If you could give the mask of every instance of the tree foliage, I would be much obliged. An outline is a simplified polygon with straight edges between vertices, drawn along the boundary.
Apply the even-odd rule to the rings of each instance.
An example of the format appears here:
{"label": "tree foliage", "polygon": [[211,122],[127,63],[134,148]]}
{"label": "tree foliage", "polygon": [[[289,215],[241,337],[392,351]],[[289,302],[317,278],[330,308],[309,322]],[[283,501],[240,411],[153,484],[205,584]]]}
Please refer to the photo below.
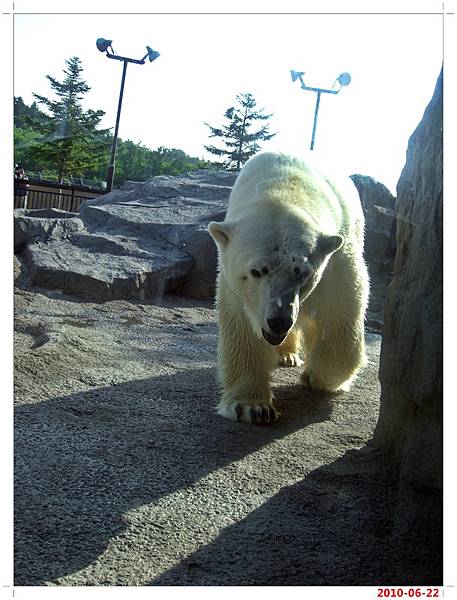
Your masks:
{"label": "tree foliage", "polygon": [[[188,155],[183,151],[179,149],[160,147],[156,150],[152,150],[142,144],[119,138],[117,149],[116,168],[114,180],[115,187],[121,186],[125,180],[144,181],[156,175],[176,175],[187,171],[215,167],[212,163]],[[37,151],[44,136],[37,131],[32,125],[38,120],[45,120],[49,117],[37,107],[36,102],[29,106],[24,103],[22,97],[14,98],[15,112],[14,142],[15,148],[15,162],[24,166],[27,171],[40,172],[51,178],[57,178],[57,169],[52,157],[45,157]],[[113,137],[108,133],[106,137],[108,147],[103,149],[97,165],[84,170],[82,178],[103,181],[106,179],[109,155]],[[71,171],[70,175],[78,175]]]}
{"label": "tree foliage", "polygon": [[114,181],[114,185],[117,187],[127,180],[140,181],[145,181],[157,175],[176,175],[188,171],[212,167],[211,163],[189,156],[183,151],[179,149],[172,149],[160,147],[156,150],[152,150],[146,147],[141,144],[137,144],[129,140],[118,139],[116,166]]}
{"label": "tree foliage", "polygon": [[101,110],[84,110],[80,102],[91,87],[80,77],[83,69],[79,58],[75,56],[65,61],[67,66],[64,70],[65,77],[62,82],[48,75],[46,76],[57,99],[51,99],[38,94],[33,94],[38,103],[48,111],[35,120],[31,114],[28,118],[28,123],[39,136],[36,142],[32,144],[33,152],[35,159],[46,164],[52,163],[56,169],[60,180],[67,174],[83,175],[85,171],[96,168],[104,158],[104,150],[109,148],[109,141],[108,130],[97,129],[105,112]]}
{"label": "tree foliage", "polygon": [[14,97],[14,122],[16,127],[23,129],[30,127],[33,122],[38,121],[42,122],[46,119],[46,115],[40,110],[34,101],[31,106],[26,105],[21,97]]}
{"label": "tree foliage", "polygon": [[[90,88],[81,76],[83,70],[78,57],[73,57],[66,61],[63,80],[59,81],[51,76],[46,76],[56,98],[50,98],[34,93],[35,102],[30,106],[26,105],[21,97],[14,98],[15,130],[15,162],[21,164],[28,171],[38,171],[61,181],[63,177],[78,176],[88,179],[106,180],[113,136],[108,129],[98,129],[104,110],[82,110],[81,101]],[[187,155],[183,150],[161,147],[153,150],[129,140],[125,141],[119,138],[118,142],[114,185],[118,187],[126,180],[142,181],[159,174],[175,175],[186,171],[212,167],[212,163]]]}
{"label": "tree foliage", "polygon": [[267,121],[272,115],[263,114],[264,109],[256,110],[256,101],[250,93],[243,93],[236,96],[238,105],[228,108],[224,114],[227,122],[220,127],[214,127],[205,122],[205,124],[210,130],[210,137],[220,138],[225,147],[221,148],[213,145],[204,147],[207,151],[222,158],[224,168],[239,171],[241,166],[252,156],[260,150],[260,141],[268,141],[277,134],[269,134],[269,125],[266,124],[256,131],[250,130],[256,120]]}
{"label": "tree foliage", "polygon": [[33,151],[32,148],[40,144],[45,139],[43,134],[40,134],[34,125],[35,122],[45,122],[48,117],[44,112],[40,111],[35,101],[29,106],[23,102],[22,97],[14,97],[14,147],[15,163],[26,166],[26,170],[45,170],[52,169],[52,163],[37,157]]}

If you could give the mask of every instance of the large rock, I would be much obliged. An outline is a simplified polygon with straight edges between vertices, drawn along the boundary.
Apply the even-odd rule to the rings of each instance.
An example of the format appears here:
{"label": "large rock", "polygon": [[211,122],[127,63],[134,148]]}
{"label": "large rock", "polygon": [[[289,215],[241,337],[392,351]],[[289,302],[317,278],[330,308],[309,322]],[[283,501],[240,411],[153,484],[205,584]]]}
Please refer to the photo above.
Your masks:
{"label": "large rock", "polygon": [[[51,289],[58,289],[97,301],[116,299],[148,299],[168,292],[200,299],[208,299],[214,296],[217,265],[216,247],[206,229],[210,220],[224,221],[228,198],[236,175],[223,171],[199,171],[176,177],[158,176],[145,183],[126,182],[123,188],[84,203],[78,213],[68,213],[54,209],[15,211],[15,251],[24,258],[35,286]],[[392,226],[392,197],[386,189],[369,177],[357,175],[352,177],[360,193],[367,220],[366,237],[367,256],[372,283],[371,297],[367,323],[377,329],[381,328],[385,291],[391,279],[393,246],[389,237]]]}
{"label": "large rock", "polygon": [[419,125],[409,140],[406,163],[397,186],[397,251],[394,267],[394,275],[386,302],[380,373],[382,387],[380,419],[376,430],[375,443],[389,452],[392,459],[398,462],[402,477],[422,484],[440,488],[442,480],[442,229],[442,73],[438,80],[434,94]]}
{"label": "large rock", "polygon": [[369,266],[376,272],[386,271],[392,274],[396,248],[395,237],[396,233],[395,208],[395,198],[386,186],[371,177],[365,175],[355,174],[350,176],[358,191],[364,213],[367,236],[365,241],[364,254]]}
{"label": "large rock", "polygon": [[365,217],[365,238],[364,253],[370,277],[370,295],[367,322],[368,325],[377,329],[382,330],[384,305],[388,286],[392,278],[396,244],[395,239],[396,233],[395,198],[385,186],[371,177],[357,174],[350,176],[358,190]]}
{"label": "large rock", "polygon": [[15,211],[15,248],[24,258],[34,285],[50,289],[58,289],[97,301],[116,299],[146,299],[169,293],[181,293],[194,298],[212,298],[214,293],[217,258],[215,246],[206,230],[208,222],[214,218],[223,218],[234,177],[232,173],[212,171],[200,171],[177,177],[159,176],[145,183],[127,182],[122,189],[84,203],[81,207],[79,214],[60,211]]}
{"label": "large rock", "polygon": [[[390,486],[396,500],[392,507],[389,542],[401,581],[418,581],[420,573],[426,572],[428,581],[443,584],[442,426],[442,209],[442,72],[432,98],[419,125],[409,140],[406,163],[397,186],[397,247],[393,280],[390,286],[386,303],[380,368],[381,398],[380,416],[374,435],[374,445],[382,451],[384,472],[392,474]],[[416,552],[404,550],[415,547]]]}
{"label": "large rock", "polygon": [[83,229],[83,223],[78,217],[78,213],[68,212],[53,208],[47,209],[34,210],[20,209],[15,210],[14,229],[14,249],[16,254],[20,254],[25,248],[29,244],[36,242],[46,242],[52,239],[61,239],[65,238],[70,234]]}

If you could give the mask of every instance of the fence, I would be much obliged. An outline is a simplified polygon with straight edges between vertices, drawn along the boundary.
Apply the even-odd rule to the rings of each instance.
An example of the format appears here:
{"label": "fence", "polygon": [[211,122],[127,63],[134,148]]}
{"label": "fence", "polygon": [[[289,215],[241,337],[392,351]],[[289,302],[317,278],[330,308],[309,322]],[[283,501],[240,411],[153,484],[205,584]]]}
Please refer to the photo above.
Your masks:
{"label": "fence", "polygon": [[14,208],[40,209],[45,208],[58,208],[66,211],[73,212],[78,211],[83,201],[100,196],[105,193],[105,190],[89,188],[85,186],[70,185],[38,180],[32,178],[27,180],[27,194],[23,196],[16,195],[17,191],[15,188],[14,204]]}
{"label": "fence", "polygon": [[[94,189],[98,189],[101,191],[106,190],[106,181],[87,179],[79,176],[75,176],[71,174],[63,177],[62,182],[67,185],[74,185]],[[58,183],[57,175],[53,174],[47,177],[46,172],[36,171],[31,171],[27,170],[27,174],[29,178],[44,183]]]}

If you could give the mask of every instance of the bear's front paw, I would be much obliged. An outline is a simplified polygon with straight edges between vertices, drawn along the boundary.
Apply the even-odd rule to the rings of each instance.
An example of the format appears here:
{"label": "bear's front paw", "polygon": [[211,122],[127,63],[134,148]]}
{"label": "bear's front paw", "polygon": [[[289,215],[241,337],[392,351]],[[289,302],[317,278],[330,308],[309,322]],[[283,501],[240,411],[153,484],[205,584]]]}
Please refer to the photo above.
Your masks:
{"label": "bear's front paw", "polygon": [[239,402],[234,402],[229,404],[225,403],[221,403],[218,407],[218,414],[233,421],[261,425],[266,425],[277,421],[280,415],[280,414],[272,404],[267,405],[263,404],[250,404]]}
{"label": "bear's front paw", "polygon": [[284,367],[298,367],[303,366],[304,362],[297,353],[287,353],[280,355],[278,365]]}

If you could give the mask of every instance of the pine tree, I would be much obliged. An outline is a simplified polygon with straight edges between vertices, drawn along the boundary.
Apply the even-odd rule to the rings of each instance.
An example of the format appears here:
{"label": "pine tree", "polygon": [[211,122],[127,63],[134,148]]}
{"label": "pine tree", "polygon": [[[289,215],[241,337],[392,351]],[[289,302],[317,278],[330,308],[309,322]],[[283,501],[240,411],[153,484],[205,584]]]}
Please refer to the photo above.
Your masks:
{"label": "pine tree", "polygon": [[38,109],[36,102],[33,102],[31,106],[26,105],[23,100],[21,96],[17,97],[14,97],[14,123],[16,127],[22,128],[26,128],[30,126],[30,124],[37,120],[43,120],[46,116],[43,112]]}
{"label": "pine tree", "polygon": [[83,69],[79,58],[75,56],[65,61],[68,67],[64,71],[65,77],[61,83],[50,75],[46,76],[57,98],[53,100],[37,94],[33,94],[38,103],[44,106],[48,112],[45,119],[35,120],[33,124],[35,130],[43,136],[43,140],[31,147],[35,159],[42,159],[45,164],[53,164],[58,173],[60,182],[66,174],[83,175],[86,170],[95,169],[102,161],[108,163],[109,130],[98,130],[97,128],[104,114],[103,110],[82,110],[81,99],[91,89],[81,77]]}
{"label": "pine tree", "polygon": [[272,115],[263,114],[264,109],[255,110],[256,102],[250,93],[243,93],[235,96],[239,106],[234,106],[227,109],[224,115],[228,122],[221,127],[217,128],[205,123],[211,132],[210,137],[220,137],[225,145],[224,149],[213,146],[204,146],[207,151],[218,156],[226,158],[223,163],[224,168],[239,171],[241,166],[252,156],[260,150],[259,141],[268,141],[277,134],[269,134],[269,125],[264,125],[257,131],[253,132],[249,131],[254,121],[269,119]]}

